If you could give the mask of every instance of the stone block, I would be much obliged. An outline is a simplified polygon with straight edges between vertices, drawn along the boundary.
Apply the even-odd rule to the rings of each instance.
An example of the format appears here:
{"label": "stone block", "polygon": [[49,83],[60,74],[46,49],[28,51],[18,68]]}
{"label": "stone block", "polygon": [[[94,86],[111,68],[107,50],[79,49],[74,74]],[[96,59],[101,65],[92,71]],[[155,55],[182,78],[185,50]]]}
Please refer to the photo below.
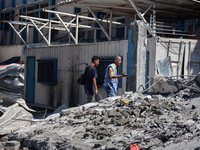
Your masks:
{"label": "stone block", "polygon": [[1,149],[10,150],[18,150],[20,146],[20,142],[18,141],[8,141],[6,142],[1,142],[0,147]]}
{"label": "stone block", "polygon": [[120,98],[120,102],[123,104],[121,105],[126,105],[130,100],[126,98],[122,98],[121,100]]}
{"label": "stone block", "polygon": [[71,110],[64,109],[66,110],[62,110],[60,113],[60,116],[65,116],[70,114],[71,112]]}

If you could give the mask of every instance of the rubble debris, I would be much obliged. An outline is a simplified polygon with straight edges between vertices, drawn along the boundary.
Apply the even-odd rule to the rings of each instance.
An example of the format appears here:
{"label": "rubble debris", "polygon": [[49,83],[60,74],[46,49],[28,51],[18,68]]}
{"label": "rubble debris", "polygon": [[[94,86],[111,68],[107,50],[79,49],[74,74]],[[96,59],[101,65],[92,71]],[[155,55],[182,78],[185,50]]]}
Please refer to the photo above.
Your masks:
{"label": "rubble debris", "polygon": [[126,105],[129,101],[129,99],[123,98],[121,100],[122,105]]}
{"label": "rubble debris", "polygon": [[6,149],[15,150],[19,150],[20,146],[20,142],[18,141],[9,141],[5,142],[1,142],[0,145],[0,149]]}
{"label": "rubble debris", "polygon": [[199,72],[195,79],[195,81],[196,81],[198,86],[200,87],[200,72]]}
{"label": "rubble debris", "polygon": [[0,135],[4,135],[10,133],[10,132],[18,129],[24,126],[32,124],[31,123],[31,122],[26,120],[31,120],[33,117],[31,113],[27,112],[24,108],[20,107],[18,103],[16,103],[9,107],[8,108],[4,114],[0,117]]}
{"label": "rubble debris", "polygon": [[[105,149],[121,149],[125,148],[136,140],[139,147],[145,149],[153,150],[159,147],[167,147],[173,144],[200,139],[200,95],[197,94],[186,99],[176,96],[164,96],[155,94],[149,95],[138,93],[126,92],[124,95],[115,97],[107,98],[98,102],[90,103],[77,107],[70,108],[63,110],[57,115],[51,116],[34,123],[10,133],[7,136],[7,141],[20,141],[21,147],[26,147],[30,149],[70,149],[79,150],[98,149],[96,150]],[[121,102],[122,97],[130,100],[126,105],[122,105]],[[195,148],[199,147],[200,145],[195,145]],[[189,149],[189,147],[185,147],[185,149]],[[78,115],[78,117],[73,117]]]}
{"label": "rubble debris", "polygon": [[1,93],[0,94],[0,101],[1,99],[0,105],[1,103],[0,108],[1,111],[2,109],[4,113],[9,105],[10,106],[17,103],[25,109],[30,112],[34,112],[41,113],[40,111],[36,111],[32,109],[27,106],[25,100],[21,98],[19,99],[14,100],[7,96]]}
{"label": "rubble debris", "polygon": [[199,87],[200,79],[200,72],[196,77],[191,79],[192,78],[183,78],[177,79],[173,77],[157,76],[159,75],[155,76],[152,80],[151,87],[151,92],[159,93],[164,94],[178,93],[180,91],[185,89],[191,91],[191,92],[195,92],[200,93],[200,85]]}

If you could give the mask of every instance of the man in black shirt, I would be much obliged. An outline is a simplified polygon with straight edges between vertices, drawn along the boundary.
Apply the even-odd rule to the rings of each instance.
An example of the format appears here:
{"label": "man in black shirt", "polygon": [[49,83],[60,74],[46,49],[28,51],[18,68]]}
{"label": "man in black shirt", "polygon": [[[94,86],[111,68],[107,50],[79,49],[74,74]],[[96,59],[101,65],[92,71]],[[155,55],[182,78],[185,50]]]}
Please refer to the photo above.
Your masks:
{"label": "man in black shirt", "polygon": [[91,65],[86,68],[85,73],[85,84],[84,86],[85,92],[87,95],[87,103],[91,102],[95,102],[95,93],[97,96],[98,92],[96,78],[98,77],[97,74],[96,66],[98,66],[99,62],[99,57],[97,56],[93,56],[92,59],[92,61]]}

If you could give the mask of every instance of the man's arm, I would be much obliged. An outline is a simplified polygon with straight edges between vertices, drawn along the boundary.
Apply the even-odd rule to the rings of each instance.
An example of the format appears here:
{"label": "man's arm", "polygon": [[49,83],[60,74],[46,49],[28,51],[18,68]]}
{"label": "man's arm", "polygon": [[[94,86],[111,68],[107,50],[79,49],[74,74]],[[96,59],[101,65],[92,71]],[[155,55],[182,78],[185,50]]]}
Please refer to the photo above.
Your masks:
{"label": "man's arm", "polygon": [[114,73],[112,67],[109,67],[109,74],[110,78],[117,78],[126,77],[127,75],[125,71],[122,75],[114,75]]}
{"label": "man's arm", "polygon": [[127,75],[125,71],[122,75],[114,75],[110,78],[117,78],[126,77]]}
{"label": "man's arm", "polygon": [[96,80],[95,76],[93,79],[93,83],[95,88],[95,93],[97,96],[98,92]]}

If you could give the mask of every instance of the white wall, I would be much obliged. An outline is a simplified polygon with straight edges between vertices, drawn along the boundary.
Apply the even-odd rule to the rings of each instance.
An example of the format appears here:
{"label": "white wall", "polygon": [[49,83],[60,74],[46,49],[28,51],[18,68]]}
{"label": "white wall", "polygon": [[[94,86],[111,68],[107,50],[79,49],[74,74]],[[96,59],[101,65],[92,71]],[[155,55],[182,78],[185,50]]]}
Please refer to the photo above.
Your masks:
{"label": "white wall", "polygon": [[[36,75],[35,84],[35,103],[39,104],[50,105],[50,100],[54,100],[54,107],[57,107],[58,105],[65,104],[70,107],[70,101],[73,102],[73,101],[79,104],[83,104],[86,103],[86,96],[84,92],[84,87],[77,84],[77,80],[81,73],[83,73],[85,66],[83,65],[77,65],[83,62],[91,63],[91,57],[95,55],[100,56],[112,56],[119,55],[123,56],[123,72],[126,72],[127,66],[127,61],[128,41],[116,41],[112,42],[107,42],[87,44],[69,45],[56,46],[46,47],[30,48],[25,51],[26,57],[31,56],[35,56],[36,60],[43,58],[58,58],[58,85],[48,85],[37,83],[37,60],[36,63],[36,68],[35,77]],[[125,91],[126,87],[126,78],[123,78],[122,85],[123,88],[119,88],[117,95],[121,95]],[[104,99],[106,95],[103,87],[99,88],[99,92]]]}
{"label": "white wall", "polygon": [[[148,49],[150,53],[149,60],[149,76],[152,77],[157,74],[156,61],[157,61],[171,55],[172,67],[174,75],[174,76],[181,75],[181,71],[183,66],[184,68],[184,75],[194,75],[200,72],[200,41],[198,40],[185,39],[161,38],[162,42],[162,44],[155,39],[154,38],[150,38],[149,40],[148,38]],[[179,57],[178,53],[179,55],[180,53],[180,59]],[[184,64],[183,62],[184,59]]]}
{"label": "white wall", "polygon": [[9,59],[13,57],[20,56],[22,56],[22,45],[13,45],[11,46],[0,46],[0,62],[2,62]]}

